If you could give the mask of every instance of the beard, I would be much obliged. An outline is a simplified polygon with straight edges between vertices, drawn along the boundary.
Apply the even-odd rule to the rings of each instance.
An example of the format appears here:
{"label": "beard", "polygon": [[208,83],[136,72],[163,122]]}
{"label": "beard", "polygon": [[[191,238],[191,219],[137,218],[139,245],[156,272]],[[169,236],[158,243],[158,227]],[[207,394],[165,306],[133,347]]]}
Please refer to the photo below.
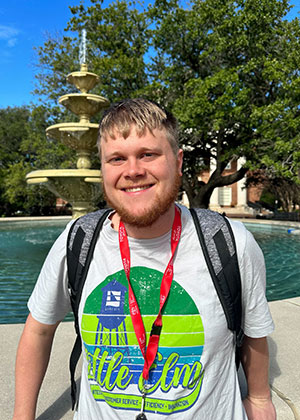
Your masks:
{"label": "beard", "polygon": [[176,173],[173,183],[170,189],[166,194],[162,196],[160,195],[156,197],[152,206],[148,209],[145,208],[141,215],[137,215],[133,214],[126,208],[120,203],[118,203],[112,199],[109,198],[106,193],[104,183],[103,186],[104,196],[106,201],[108,205],[115,209],[123,223],[136,227],[141,228],[149,227],[168,211],[177,198],[178,194],[181,184],[181,176]]}

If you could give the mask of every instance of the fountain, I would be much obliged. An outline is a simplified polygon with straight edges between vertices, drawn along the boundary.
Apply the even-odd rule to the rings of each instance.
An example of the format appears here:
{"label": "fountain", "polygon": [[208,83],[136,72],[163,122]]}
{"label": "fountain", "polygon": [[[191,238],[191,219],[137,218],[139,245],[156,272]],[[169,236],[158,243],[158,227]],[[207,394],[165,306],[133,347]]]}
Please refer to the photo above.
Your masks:
{"label": "fountain", "polygon": [[98,82],[99,78],[96,74],[89,72],[86,62],[86,33],[83,29],[82,40],[80,46],[80,60],[81,66],[80,71],[74,72],[67,76],[67,81],[75,86],[81,93],[66,94],[59,98],[59,103],[79,117],[79,122],[63,123],[56,124],[51,126],[46,129],[47,136],[53,139],[58,140],[72,149],[76,150],[77,160],[77,169],[61,169],[39,170],[28,173],[26,179],[28,184],[45,184],[47,188],[57,196],[62,198],[72,205],[72,217],[75,218],[94,210],[95,204],[101,197],[101,174],[100,170],[91,170],[91,156],[96,148],[98,125],[90,122],[90,118],[109,106],[109,101],[101,96],[88,93]]}

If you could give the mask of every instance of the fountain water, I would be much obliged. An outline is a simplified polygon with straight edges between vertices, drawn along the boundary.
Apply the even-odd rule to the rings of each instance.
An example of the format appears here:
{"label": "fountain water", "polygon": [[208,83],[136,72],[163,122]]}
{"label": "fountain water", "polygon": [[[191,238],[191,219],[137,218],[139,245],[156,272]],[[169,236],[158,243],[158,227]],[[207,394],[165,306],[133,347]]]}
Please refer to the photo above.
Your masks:
{"label": "fountain water", "polygon": [[59,103],[64,106],[77,116],[79,117],[79,122],[63,123],[52,125],[46,129],[47,136],[61,142],[76,151],[77,157],[77,169],[63,169],[40,170],[34,171],[27,174],[26,179],[28,184],[37,184],[44,183],[50,191],[54,193],[57,197],[61,197],[72,205],[72,217],[76,218],[91,211],[95,208],[95,204],[101,195],[101,175],[100,170],[91,170],[91,154],[95,151],[97,138],[98,125],[90,122],[90,118],[109,106],[109,101],[101,96],[87,93],[99,82],[99,78],[95,73],[88,72],[88,68],[86,62],[86,34],[84,30],[80,47],[80,58],[81,66],[80,71],[74,72],[67,76],[67,81],[77,87],[81,93],[67,94],[59,98]]}

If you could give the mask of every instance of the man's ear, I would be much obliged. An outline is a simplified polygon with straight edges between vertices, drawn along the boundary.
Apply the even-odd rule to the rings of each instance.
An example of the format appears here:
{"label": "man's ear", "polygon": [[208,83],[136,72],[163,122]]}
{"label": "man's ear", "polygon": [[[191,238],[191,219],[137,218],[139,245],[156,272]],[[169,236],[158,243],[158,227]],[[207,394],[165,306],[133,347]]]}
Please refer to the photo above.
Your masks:
{"label": "man's ear", "polygon": [[178,171],[179,175],[182,176],[182,172],[183,158],[183,150],[181,149],[179,149],[177,153],[177,157]]}

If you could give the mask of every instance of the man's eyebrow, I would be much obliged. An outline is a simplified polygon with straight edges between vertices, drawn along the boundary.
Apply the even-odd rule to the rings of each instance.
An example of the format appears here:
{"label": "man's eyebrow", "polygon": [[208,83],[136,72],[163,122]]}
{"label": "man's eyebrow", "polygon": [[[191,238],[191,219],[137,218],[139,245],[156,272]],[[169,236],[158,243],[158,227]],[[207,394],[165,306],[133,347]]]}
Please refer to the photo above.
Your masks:
{"label": "man's eyebrow", "polygon": [[153,151],[154,152],[161,152],[162,150],[162,148],[158,145],[154,146],[148,145],[144,145],[146,146],[140,146],[142,147],[138,150],[141,152]]}
{"label": "man's eyebrow", "polygon": [[[137,150],[137,154],[148,152],[162,153],[161,152],[161,148],[158,146],[142,146]],[[105,158],[110,158],[115,156],[119,156],[124,154],[124,151],[119,150],[115,150],[111,152],[109,151],[106,153]]]}
{"label": "man's eyebrow", "polygon": [[115,152],[108,153],[104,155],[104,154],[102,155],[104,159],[105,161],[106,159],[106,161],[110,159],[118,156],[122,156],[124,154],[119,151],[113,151]]}

